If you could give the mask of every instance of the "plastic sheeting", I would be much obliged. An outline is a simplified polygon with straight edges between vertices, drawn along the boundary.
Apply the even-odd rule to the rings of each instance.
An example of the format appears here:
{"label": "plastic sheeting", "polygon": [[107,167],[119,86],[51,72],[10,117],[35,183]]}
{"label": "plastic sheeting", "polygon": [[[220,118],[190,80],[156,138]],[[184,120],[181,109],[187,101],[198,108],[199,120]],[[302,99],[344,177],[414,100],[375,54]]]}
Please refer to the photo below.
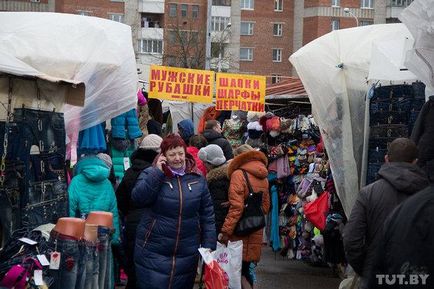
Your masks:
{"label": "plastic sheeting", "polygon": [[[163,101],[163,107],[168,107],[170,110],[173,124],[172,128],[172,132],[174,133],[178,132],[177,124],[185,119],[191,119],[194,124],[195,133],[197,133],[197,129],[199,120],[202,116],[204,111],[210,106],[213,106],[209,104],[191,103],[187,103],[172,101]],[[193,113],[192,112],[193,109]],[[193,118],[192,117],[193,114]]]}
{"label": "plastic sheeting", "polygon": [[409,51],[405,63],[409,70],[413,72],[418,78],[428,86],[434,88],[434,19],[434,0],[415,0],[411,5],[404,10],[399,18],[407,27],[409,29],[415,40],[414,48]]}
{"label": "plastic sheeting", "polygon": [[292,55],[290,59],[302,81],[309,97],[315,119],[319,125],[330,160],[337,191],[347,216],[349,215],[360,188],[360,177],[363,151],[365,108],[365,97],[368,86],[367,80],[370,66],[372,46],[374,42],[400,35],[405,27],[401,24],[387,24],[383,25],[374,25],[334,31],[315,40],[306,45]]}
{"label": "plastic sheeting", "polygon": [[[22,76],[32,76],[52,81],[63,80],[68,82],[85,84],[85,107],[80,107],[69,105],[64,106],[66,128],[68,136],[74,138],[79,129],[83,129],[91,127],[131,109],[136,105],[136,93],[138,80],[130,26],[100,18],[58,13],[0,12],[0,72]],[[33,90],[27,97],[34,98],[35,94]]]}

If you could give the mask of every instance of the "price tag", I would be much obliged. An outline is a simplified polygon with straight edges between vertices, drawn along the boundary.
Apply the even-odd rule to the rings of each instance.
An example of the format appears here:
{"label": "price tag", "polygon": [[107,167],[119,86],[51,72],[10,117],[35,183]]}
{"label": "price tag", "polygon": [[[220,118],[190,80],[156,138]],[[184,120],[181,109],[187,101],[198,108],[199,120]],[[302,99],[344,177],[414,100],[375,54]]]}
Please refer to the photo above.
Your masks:
{"label": "price tag", "polygon": [[45,284],[43,283],[42,270],[34,270],[34,279],[35,285],[39,286]]}
{"label": "price tag", "polygon": [[60,266],[60,264],[61,254],[59,252],[55,251],[50,254],[50,261],[49,268],[53,270],[58,270]]}
{"label": "price tag", "polygon": [[129,169],[127,168],[130,168],[130,161],[128,157],[124,157],[123,159],[124,169],[125,171]]}
{"label": "price tag", "polygon": [[20,241],[26,243],[30,245],[36,245],[37,243],[37,242],[28,238],[22,237],[24,238],[17,239]]}
{"label": "price tag", "polygon": [[50,264],[50,263],[46,257],[45,255],[37,255],[37,257],[42,266],[49,266]]}

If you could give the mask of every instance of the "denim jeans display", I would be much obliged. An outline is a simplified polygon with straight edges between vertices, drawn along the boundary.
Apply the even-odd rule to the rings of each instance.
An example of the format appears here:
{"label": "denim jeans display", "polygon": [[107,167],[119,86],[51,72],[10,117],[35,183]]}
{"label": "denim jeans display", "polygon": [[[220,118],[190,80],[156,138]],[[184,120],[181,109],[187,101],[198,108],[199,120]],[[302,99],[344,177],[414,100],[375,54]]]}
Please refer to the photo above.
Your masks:
{"label": "denim jeans display", "polygon": [[58,270],[50,269],[50,274],[54,279],[54,284],[49,288],[56,289],[76,289],[77,281],[80,278],[78,274],[79,272],[79,267],[81,260],[80,241],[76,240],[68,239],[55,235],[53,230],[49,242],[53,253],[55,251],[61,253],[60,262],[60,266]]}
{"label": "denim jeans display", "polygon": [[[58,218],[68,216],[66,177],[66,170],[64,157],[66,148],[65,143],[65,129],[63,113],[22,108],[14,109],[13,121],[9,123],[0,122],[0,154],[2,154],[5,148],[3,144],[5,132],[7,132],[8,139],[6,160],[5,183],[0,194],[0,198],[4,199],[8,196],[17,195],[15,210],[6,202],[1,202],[0,221],[6,223],[4,235],[9,236],[12,230],[22,227],[33,228],[46,223],[56,223]],[[36,145],[38,151],[31,147]],[[18,216],[16,212],[21,212]]]}
{"label": "denim jeans display", "polygon": [[388,145],[396,138],[410,136],[415,122],[420,111],[424,103],[425,95],[425,84],[416,82],[411,85],[397,85],[383,86],[375,88],[373,97],[370,101],[370,135],[368,153],[368,163],[366,184],[370,184],[376,180],[378,172],[384,162],[384,157],[387,153]]}
{"label": "denim jeans display", "polygon": [[113,270],[113,262],[111,245],[111,241],[112,229],[104,227],[98,227],[98,247],[99,269],[99,289],[109,289],[113,288],[114,284],[113,283],[114,279]]}
{"label": "denim jeans display", "polygon": [[99,289],[99,257],[97,248],[98,243],[95,243],[84,241],[83,240],[81,248],[81,253],[82,258],[80,264],[80,269],[78,275],[78,281],[76,288],[81,289]]}

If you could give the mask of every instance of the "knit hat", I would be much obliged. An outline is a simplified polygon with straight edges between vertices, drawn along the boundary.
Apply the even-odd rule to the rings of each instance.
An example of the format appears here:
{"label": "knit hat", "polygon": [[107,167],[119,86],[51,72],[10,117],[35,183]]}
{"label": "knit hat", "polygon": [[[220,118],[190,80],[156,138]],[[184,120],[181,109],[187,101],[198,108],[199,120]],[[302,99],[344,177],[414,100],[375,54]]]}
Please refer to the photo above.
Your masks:
{"label": "knit hat", "polygon": [[98,158],[103,161],[108,168],[111,169],[112,165],[113,165],[112,160],[110,156],[104,153],[99,153],[95,156]]}
{"label": "knit hat", "polygon": [[210,144],[210,145],[200,149],[198,153],[198,157],[203,161],[215,166],[219,166],[226,162],[226,159],[224,155],[223,151],[220,146],[214,144]]}
{"label": "knit hat", "polygon": [[246,152],[256,150],[253,147],[247,144],[244,144],[238,147],[234,150],[234,155],[236,156]]}
{"label": "knit hat", "polygon": [[142,149],[152,150],[158,152],[160,152],[160,147],[162,140],[163,139],[159,136],[155,134],[150,134],[144,138],[140,144],[139,148],[140,147]]}

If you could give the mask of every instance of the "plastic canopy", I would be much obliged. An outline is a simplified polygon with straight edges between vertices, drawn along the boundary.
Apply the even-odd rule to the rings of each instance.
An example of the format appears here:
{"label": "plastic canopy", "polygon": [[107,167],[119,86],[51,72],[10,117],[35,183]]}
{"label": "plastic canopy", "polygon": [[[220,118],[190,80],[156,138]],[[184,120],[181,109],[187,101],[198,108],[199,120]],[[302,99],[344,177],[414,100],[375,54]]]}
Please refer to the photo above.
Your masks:
{"label": "plastic canopy", "polygon": [[337,191],[347,216],[349,216],[359,190],[363,152],[365,113],[365,96],[368,89],[368,76],[370,69],[373,43],[400,37],[407,30],[403,24],[382,24],[333,31],[309,43],[293,54],[290,59],[303,83],[312,105],[313,114],[321,130],[329,157]]}
{"label": "plastic canopy", "polygon": [[[131,28],[127,25],[101,18],[58,13],[6,12],[0,12],[0,73],[21,76],[39,78],[53,82],[61,81],[73,84],[85,83],[85,98],[84,107],[73,106],[68,104],[63,107],[67,132],[68,136],[74,135],[80,130],[93,126],[129,110],[136,106],[136,95],[138,79],[134,51],[132,45]],[[27,96],[34,98],[34,93]]]}

